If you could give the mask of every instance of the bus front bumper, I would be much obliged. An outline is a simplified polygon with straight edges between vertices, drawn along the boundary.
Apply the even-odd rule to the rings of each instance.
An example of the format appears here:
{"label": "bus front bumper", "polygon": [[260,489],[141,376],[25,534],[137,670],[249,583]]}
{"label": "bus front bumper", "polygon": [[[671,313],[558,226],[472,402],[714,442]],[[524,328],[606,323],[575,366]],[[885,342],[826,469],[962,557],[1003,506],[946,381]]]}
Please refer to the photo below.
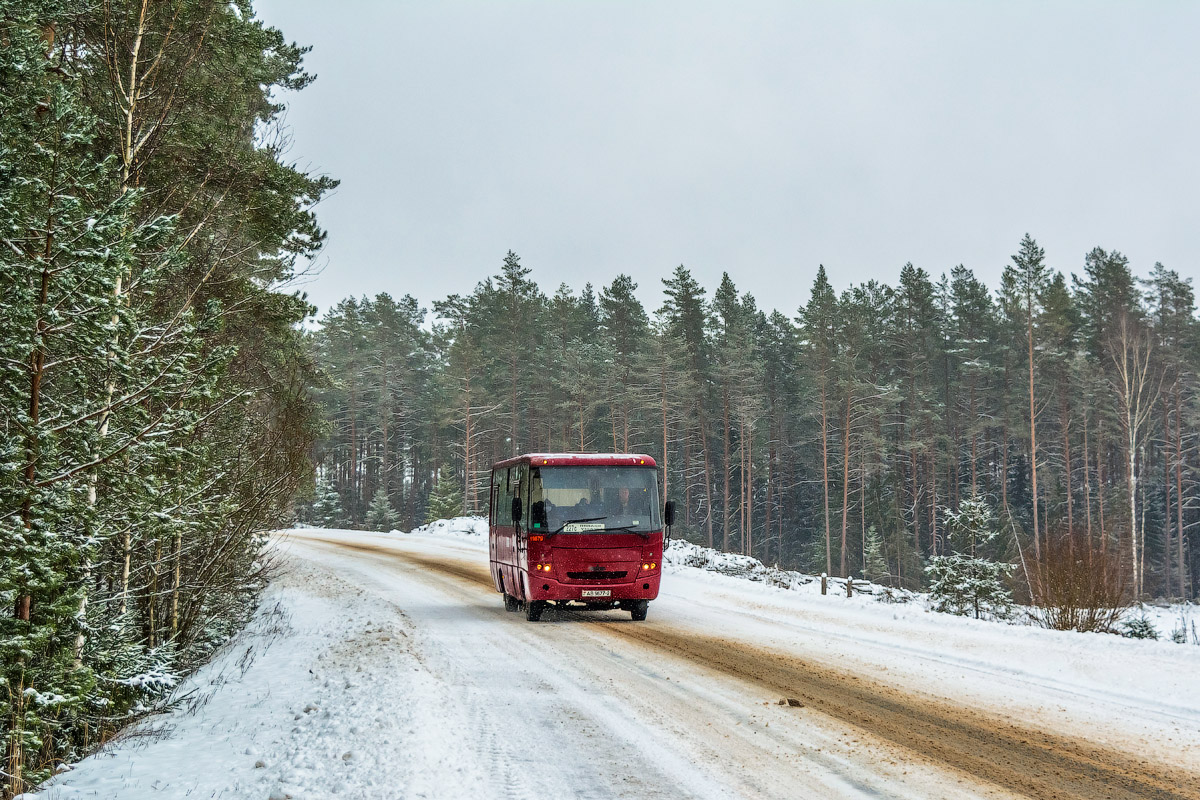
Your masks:
{"label": "bus front bumper", "polygon": [[591,584],[567,583],[555,580],[549,576],[532,573],[528,576],[531,600],[554,601],[573,601],[585,603],[603,603],[613,600],[651,600],[657,598],[661,574],[656,572],[651,574],[640,576],[634,580],[617,583]]}

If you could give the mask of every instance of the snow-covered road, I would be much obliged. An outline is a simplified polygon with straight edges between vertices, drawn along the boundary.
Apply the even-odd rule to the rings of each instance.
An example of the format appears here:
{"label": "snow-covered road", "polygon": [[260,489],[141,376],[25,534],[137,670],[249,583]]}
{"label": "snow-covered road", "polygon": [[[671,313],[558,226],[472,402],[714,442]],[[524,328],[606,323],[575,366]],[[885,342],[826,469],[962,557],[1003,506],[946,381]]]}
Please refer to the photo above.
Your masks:
{"label": "snow-covered road", "polygon": [[865,598],[778,589],[688,568],[671,569],[645,623],[618,612],[547,613],[538,624],[505,611],[487,576],[486,544],[480,538],[306,530],[291,532],[281,546],[286,561],[253,626],[189,683],[197,692],[182,708],[62,775],[44,795],[51,798],[101,797],[354,798],[518,798],[1163,797],[1200,797],[1200,648],[999,625],[952,618]]}

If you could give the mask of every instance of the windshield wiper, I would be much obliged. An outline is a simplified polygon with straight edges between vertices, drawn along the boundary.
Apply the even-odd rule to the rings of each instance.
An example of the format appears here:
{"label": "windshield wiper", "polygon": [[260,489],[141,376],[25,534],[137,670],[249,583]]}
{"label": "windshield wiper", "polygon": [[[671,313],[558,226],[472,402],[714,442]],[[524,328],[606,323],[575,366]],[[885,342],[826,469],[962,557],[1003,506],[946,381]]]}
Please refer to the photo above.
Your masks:
{"label": "windshield wiper", "polygon": [[647,539],[649,538],[649,532],[639,530],[635,530],[635,526],[633,524],[620,526],[606,527],[603,532],[633,532]]}
{"label": "windshield wiper", "polygon": [[551,534],[561,532],[568,525],[586,522],[590,522],[607,519],[607,515],[600,516],[589,518],[579,518],[566,521],[555,530],[550,532]]}

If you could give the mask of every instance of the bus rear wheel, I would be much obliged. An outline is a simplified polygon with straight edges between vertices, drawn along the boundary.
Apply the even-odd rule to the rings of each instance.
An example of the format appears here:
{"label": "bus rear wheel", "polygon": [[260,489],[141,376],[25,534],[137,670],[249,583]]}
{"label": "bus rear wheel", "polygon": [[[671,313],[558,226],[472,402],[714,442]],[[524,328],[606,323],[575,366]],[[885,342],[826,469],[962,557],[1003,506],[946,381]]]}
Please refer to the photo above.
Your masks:
{"label": "bus rear wheel", "polygon": [[520,606],[520,601],[516,598],[506,592],[504,594],[504,606],[506,611],[511,612],[519,611]]}
{"label": "bus rear wheel", "polygon": [[525,603],[526,618],[528,621],[535,622],[539,620],[545,607],[544,601],[531,601]]}
{"label": "bus rear wheel", "polygon": [[634,603],[630,608],[631,617],[633,621],[644,621],[647,617],[649,601],[645,600],[641,600]]}

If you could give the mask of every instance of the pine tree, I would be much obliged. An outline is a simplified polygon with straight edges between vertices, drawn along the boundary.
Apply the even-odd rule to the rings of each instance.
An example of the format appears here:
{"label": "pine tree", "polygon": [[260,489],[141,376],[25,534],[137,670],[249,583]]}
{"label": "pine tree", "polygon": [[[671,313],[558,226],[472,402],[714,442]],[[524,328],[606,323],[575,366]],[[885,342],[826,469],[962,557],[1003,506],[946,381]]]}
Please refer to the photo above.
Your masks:
{"label": "pine tree", "polygon": [[1029,452],[1032,510],[1031,517],[1035,555],[1040,553],[1042,542],[1040,528],[1038,474],[1039,467],[1037,429],[1038,411],[1036,384],[1035,353],[1038,349],[1037,323],[1040,315],[1042,297],[1048,285],[1048,272],[1044,259],[1044,250],[1026,233],[1021,241],[1018,253],[1012,256],[1012,264],[1007,267],[1002,277],[1006,308],[1014,331],[1018,330],[1024,353],[1024,370],[1026,375],[1027,425],[1030,446]]}
{"label": "pine tree", "polygon": [[824,542],[821,551],[824,557],[823,569],[826,574],[833,574],[830,507],[830,474],[829,441],[831,417],[834,413],[834,365],[838,350],[837,331],[838,312],[836,295],[830,285],[822,264],[818,269],[809,304],[801,310],[799,319],[807,345],[808,363],[818,400],[813,412],[818,419],[823,499],[823,520]]}
{"label": "pine tree", "polygon": [[243,621],[261,584],[262,530],[278,526],[298,486],[309,478],[317,421],[306,391],[315,379],[296,327],[311,311],[302,297],[272,291],[322,240],[310,207],[333,182],[294,171],[261,138],[283,109],[269,99],[277,86],[302,87],[301,50],[255,19],[246,3],[91,4],[62,0],[0,0],[4,44],[0,49],[0,391],[0,595],[12,603],[0,622],[0,737],[5,748],[0,794],[21,791],[155,703],[156,694],[129,681],[141,671],[184,672]]}

